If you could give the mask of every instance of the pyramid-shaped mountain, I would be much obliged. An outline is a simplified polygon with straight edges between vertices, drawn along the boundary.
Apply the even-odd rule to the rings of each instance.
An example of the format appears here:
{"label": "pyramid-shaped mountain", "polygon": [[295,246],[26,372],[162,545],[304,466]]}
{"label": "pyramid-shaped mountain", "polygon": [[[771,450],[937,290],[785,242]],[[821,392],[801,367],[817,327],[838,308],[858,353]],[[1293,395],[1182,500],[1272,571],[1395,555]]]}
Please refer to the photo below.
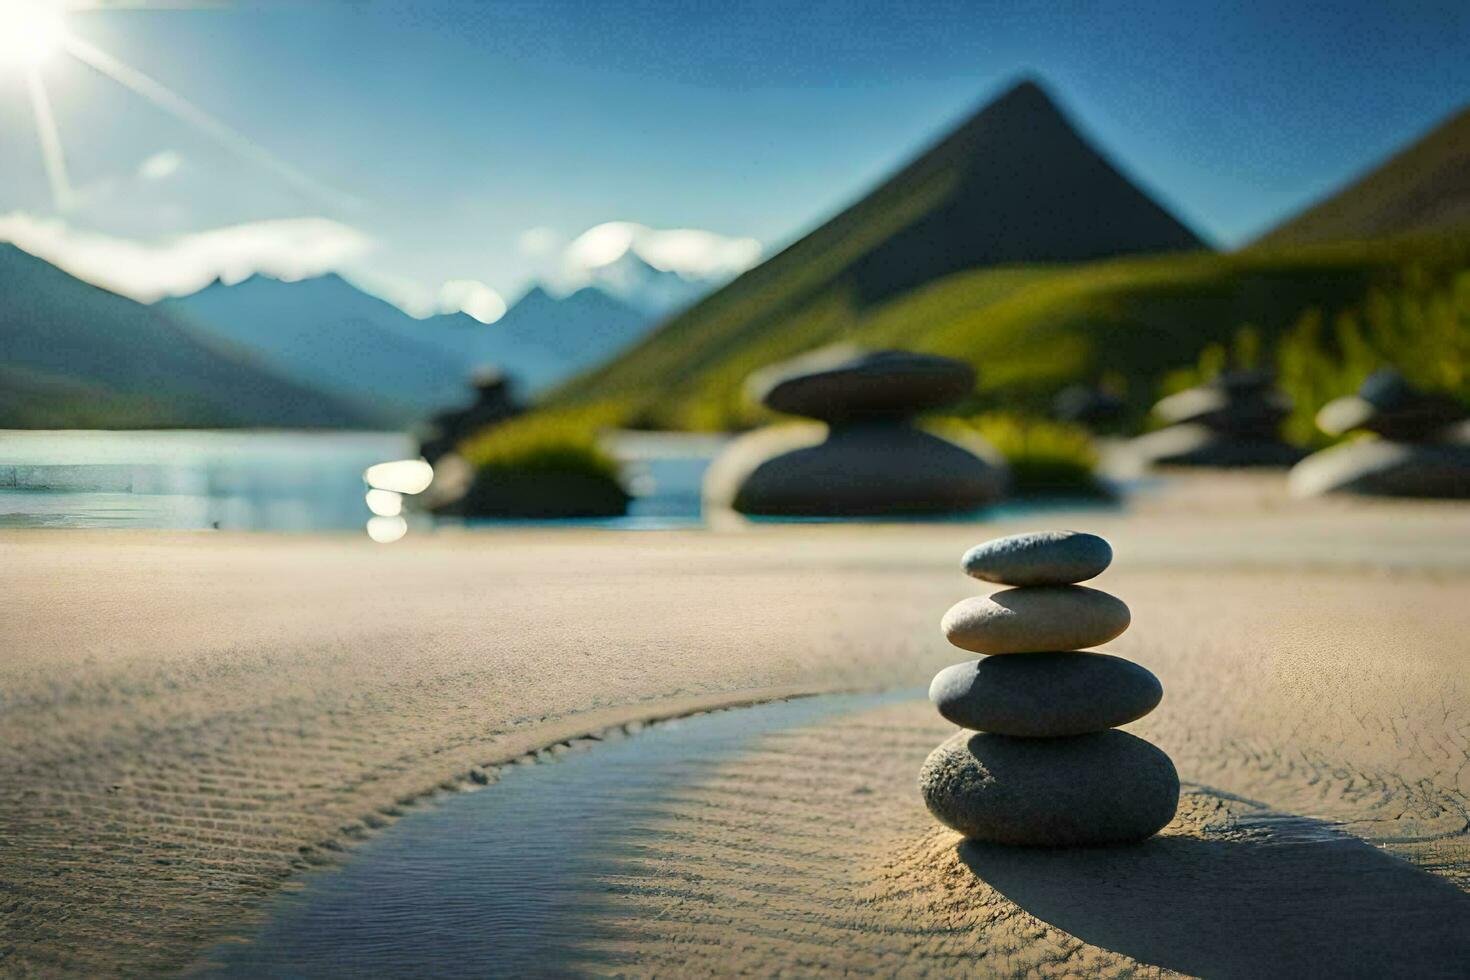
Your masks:
{"label": "pyramid-shaped mountain", "polygon": [[624,392],[668,372],[707,368],[713,358],[818,315],[834,295],[861,310],[956,272],[990,266],[1081,261],[1121,255],[1196,250],[1207,247],[1196,234],[1124,175],[1084,138],[1038,84],[1025,80],[997,98],[866,196],[784,250],[699,301],[606,368],[568,386],[567,398]]}
{"label": "pyramid-shaped mountain", "polygon": [[1293,245],[1343,241],[1359,241],[1402,234],[1442,232],[1470,228],[1470,106],[1466,107],[1367,173],[1262,236],[1256,244]]}
{"label": "pyramid-shaped mountain", "polygon": [[880,301],[950,273],[985,266],[1017,263],[1078,261],[1135,253],[1153,253],[1203,248],[1198,236],[1122,174],[1079,134],[1039,84],[1027,80],[1009,90],[869,195],[787,251],[794,252],[821,236],[841,239],[868,231],[878,224],[917,212],[916,216],[853,262],[847,273],[863,302]]}

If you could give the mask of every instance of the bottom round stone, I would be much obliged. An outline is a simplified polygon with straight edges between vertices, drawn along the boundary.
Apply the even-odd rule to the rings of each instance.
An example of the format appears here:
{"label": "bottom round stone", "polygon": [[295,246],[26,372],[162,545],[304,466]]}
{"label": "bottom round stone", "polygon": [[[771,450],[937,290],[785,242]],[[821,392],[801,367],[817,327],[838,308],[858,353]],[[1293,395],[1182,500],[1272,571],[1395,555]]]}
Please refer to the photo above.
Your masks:
{"label": "bottom round stone", "polygon": [[943,823],[972,839],[1013,845],[1068,846],[1137,842],[1152,836],[1173,818],[1178,804],[1179,780],[1169,756],[1148,742],[1116,729],[1084,735],[1043,739],[1018,738],[966,731],[958,732],[930,753],[920,773],[919,787],[930,812]]}

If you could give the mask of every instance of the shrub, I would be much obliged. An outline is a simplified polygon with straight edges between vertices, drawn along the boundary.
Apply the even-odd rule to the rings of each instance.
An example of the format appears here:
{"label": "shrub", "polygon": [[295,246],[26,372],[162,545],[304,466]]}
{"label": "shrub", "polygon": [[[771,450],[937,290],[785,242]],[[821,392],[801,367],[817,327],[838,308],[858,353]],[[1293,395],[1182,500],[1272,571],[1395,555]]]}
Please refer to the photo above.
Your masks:
{"label": "shrub", "polygon": [[1015,492],[1020,495],[1106,495],[1110,492],[1097,478],[1098,453],[1087,430],[1079,425],[1023,416],[1011,413],[987,413],[949,423],[960,423],[985,439],[1004,457],[1010,468]]}
{"label": "shrub", "polygon": [[616,480],[619,468],[616,460],[601,448],[598,439],[599,431],[620,424],[623,413],[619,405],[607,401],[534,411],[497,424],[464,440],[459,447],[460,454],[476,468],[531,473],[564,473],[598,475]]}
{"label": "shrub", "polygon": [[1288,438],[1303,445],[1324,445],[1332,440],[1315,427],[1315,414],[1328,400],[1354,392],[1369,374],[1382,367],[1396,367],[1410,384],[1429,391],[1446,393],[1470,405],[1470,269],[1434,278],[1421,269],[1409,268],[1399,286],[1371,290],[1362,303],[1329,319],[1319,308],[1304,312],[1277,345],[1276,360],[1280,383],[1296,404],[1284,430]]}

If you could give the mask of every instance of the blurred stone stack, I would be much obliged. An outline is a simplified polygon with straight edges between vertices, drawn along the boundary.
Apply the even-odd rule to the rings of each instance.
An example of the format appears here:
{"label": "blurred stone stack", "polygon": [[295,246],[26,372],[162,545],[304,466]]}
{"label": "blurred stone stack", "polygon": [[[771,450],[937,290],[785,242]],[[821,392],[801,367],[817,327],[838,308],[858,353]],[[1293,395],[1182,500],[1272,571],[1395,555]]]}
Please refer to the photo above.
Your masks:
{"label": "blurred stone stack", "polygon": [[1080,425],[1095,432],[1113,431],[1126,421],[1127,404],[1116,392],[1099,385],[1074,384],[1065,388],[1054,397],[1052,404],[1052,416],[1060,421]]}
{"label": "blurred stone stack", "polygon": [[934,679],[929,694],[943,717],[963,728],[931,753],[920,772],[920,788],[928,808],[941,822],[972,839],[1013,845],[1068,846],[1134,842],[1151,836],[1173,819],[1179,796],[1178,774],[1166,754],[1150,743],[1115,728],[1147,715],[1160,702],[1163,688],[1151,672],[1123,658],[1080,650],[1107,642],[1125,631],[1131,618],[1127,605],[1107,593],[1074,584],[1099,575],[1111,563],[1112,549],[1100,536],[1077,532],[1041,532],[996,539],[973,548],[964,556],[964,570],[975,579],[1016,587],[961,601],[947,612],[941,626],[950,643],[984,657],[943,669]]}
{"label": "blurred stone stack", "polygon": [[1317,426],[1333,437],[1359,431],[1372,436],[1325,449],[1300,462],[1290,473],[1292,494],[1306,496],[1330,492],[1459,499],[1470,498],[1470,428],[1465,407],[1451,397],[1417,391],[1397,371],[1384,369],[1367,378],[1356,394],[1331,401],[1317,413]]}
{"label": "blurred stone stack", "polygon": [[511,380],[497,369],[487,368],[476,371],[471,380],[475,400],[467,405],[444,411],[432,417],[421,432],[420,445],[421,455],[432,464],[447,454],[452,453],[459,442],[491,426],[521,414],[525,409],[514,396]]}
{"label": "blurred stone stack", "polygon": [[1003,460],[978,436],[940,436],[912,425],[915,416],[959,401],[974,391],[975,375],[969,364],[945,357],[894,350],[868,351],[837,345],[755,372],[747,382],[748,395],[769,409],[825,423],[778,425],[755,431],[732,442],[710,468],[703,487],[707,505],[753,515],[852,517],[965,512],[1002,497],[1008,484]]}
{"label": "blurred stone stack", "polygon": [[1283,441],[1279,435],[1280,425],[1291,411],[1291,399],[1274,387],[1272,376],[1264,371],[1227,371],[1211,382],[1167,397],[1157,403],[1152,412],[1168,426],[1133,440],[1133,450],[1143,461],[1157,465],[1219,467],[1287,467],[1301,459],[1305,452]]}

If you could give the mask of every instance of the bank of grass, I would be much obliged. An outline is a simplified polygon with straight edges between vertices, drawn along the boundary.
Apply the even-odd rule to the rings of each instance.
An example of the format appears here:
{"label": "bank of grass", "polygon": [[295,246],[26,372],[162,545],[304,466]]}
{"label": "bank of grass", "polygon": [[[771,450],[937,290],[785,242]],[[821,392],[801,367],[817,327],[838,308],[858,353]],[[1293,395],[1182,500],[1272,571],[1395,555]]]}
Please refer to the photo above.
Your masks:
{"label": "bank of grass", "polygon": [[1210,345],[1229,345],[1243,325],[1251,325],[1262,351],[1272,359],[1283,342],[1301,347],[1297,359],[1333,358],[1335,342],[1299,326],[1314,311],[1329,325],[1363,307],[1375,293],[1392,294],[1417,282],[1444,285],[1470,266],[1470,236],[1458,236],[1129,258],[1066,266],[1039,265],[975,270],[938,280],[884,304],[862,308],[851,285],[833,284],[772,316],[751,296],[748,310],[719,293],[677,317],[610,365],[570,383],[550,397],[553,407],[611,399],[625,400],[650,427],[704,430],[747,428],[770,417],[743,397],[743,378],[757,368],[823,344],[846,340],[870,347],[898,347],[959,357],[975,365],[980,381],[970,412],[997,411],[1042,416],[1061,387],[1107,377],[1121,384],[1132,421],[1139,425],[1170,374],[1195,363]]}
{"label": "bank of grass", "polygon": [[603,430],[620,425],[626,415],[622,405],[612,402],[598,402],[530,412],[497,424],[465,440],[459,447],[459,453],[478,470],[539,474],[576,474],[618,480],[618,462],[599,445],[599,435]]}
{"label": "bank of grass", "polygon": [[1011,474],[1013,494],[1025,497],[1052,496],[1108,496],[1112,493],[1096,475],[1099,456],[1090,434],[1079,425],[1001,412],[991,412],[963,418],[941,418],[928,423],[939,434],[975,434],[984,439],[1005,459]]}
{"label": "bank of grass", "polygon": [[1396,368],[1413,387],[1458,398],[1470,410],[1470,270],[1448,268],[1435,271],[1410,266],[1399,283],[1371,288],[1360,302],[1332,313],[1317,305],[1305,309],[1270,345],[1253,324],[1242,324],[1228,341],[1208,344],[1192,363],[1168,373],[1160,385],[1165,394],[1210,380],[1228,367],[1274,369],[1279,386],[1292,398],[1293,409],[1283,426],[1284,437],[1296,444],[1317,449],[1340,439],[1323,433],[1315,424],[1316,413],[1330,400],[1356,391],[1369,374],[1384,367]]}

